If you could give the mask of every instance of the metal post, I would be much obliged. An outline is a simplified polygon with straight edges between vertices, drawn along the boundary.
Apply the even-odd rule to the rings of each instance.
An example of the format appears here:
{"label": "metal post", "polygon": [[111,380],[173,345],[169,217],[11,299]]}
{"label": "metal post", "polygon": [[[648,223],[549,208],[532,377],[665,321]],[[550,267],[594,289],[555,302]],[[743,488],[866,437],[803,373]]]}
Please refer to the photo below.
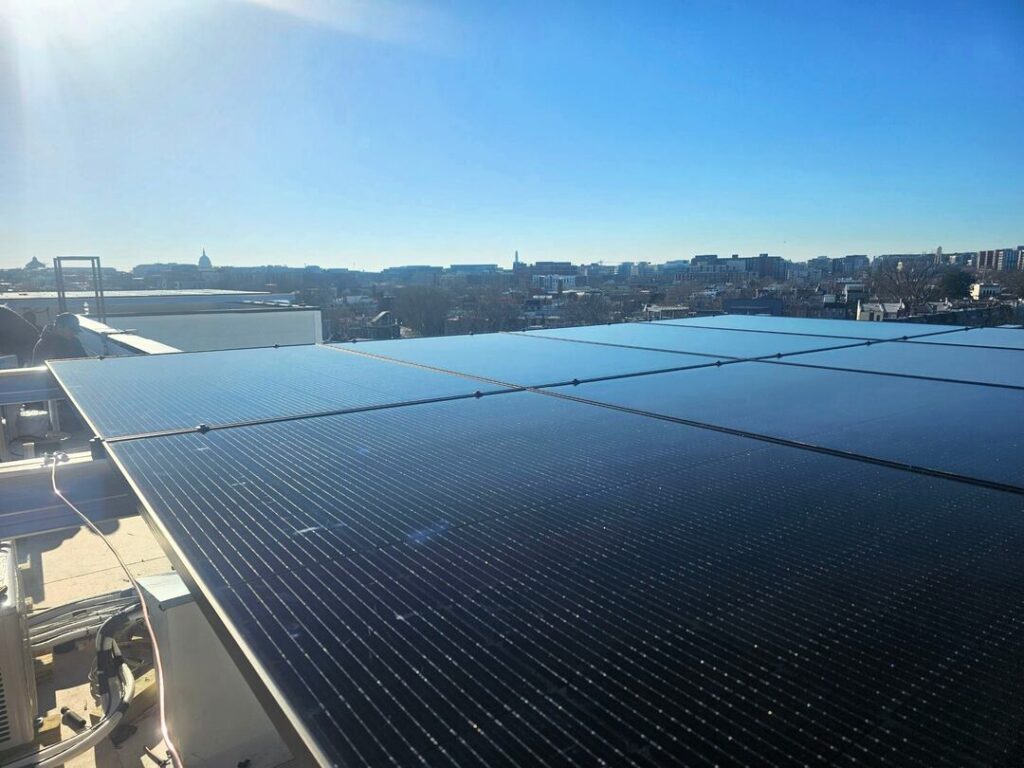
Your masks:
{"label": "metal post", "polygon": [[[93,304],[95,313],[98,315],[100,309],[99,306],[99,302],[97,286],[97,273],[95,259],[90,259],[89,263],[91,274],[91,283],[95,300]],[[97,318],[101,321],[102,323],[102,318]]]}
{"label": "metal post", "polygon": [[105,297],[104,293],[101,266],[99,257],[95,257],[96,271],[96,276],[97,302],[100,322],[106,323]]}
{"label": "metal post", "polygon": [[8,448],[8,437],[6,429],[6,424],[7,420],[5,417],[4,408],[0,406],[0,463],[9,461],[11,457]]}
{"label": "metal post", "polygon": [[47,401],[47,408],[50,417],[51,431],[54,432],[60,432],[61,428],[59,412],[59,401],[51,399]]}
{"label": "metal post", "polygon": [[63,276],[63,265],[61,257],[56,257],[54,260],[54,266],[58,303],[58,313],[63,313],[67,311],[66,297],[66,293]]}

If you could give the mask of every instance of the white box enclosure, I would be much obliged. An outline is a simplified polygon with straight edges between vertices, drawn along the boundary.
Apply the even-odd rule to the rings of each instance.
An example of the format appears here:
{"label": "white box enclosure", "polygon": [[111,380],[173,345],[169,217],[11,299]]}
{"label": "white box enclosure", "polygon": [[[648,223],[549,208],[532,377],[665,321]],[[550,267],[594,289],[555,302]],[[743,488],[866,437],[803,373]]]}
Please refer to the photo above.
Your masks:
{"label": "white box enclosure", "polygon": [[185,764],[191,768],[223,768],[227,766],[245,765],[249,768],[272,768],[288,761],[290,753],[263,709],[212,629],[180,577],[174,573],[142,578],[138,582],[145,597],[164,666],[166,708],[169,733]]}

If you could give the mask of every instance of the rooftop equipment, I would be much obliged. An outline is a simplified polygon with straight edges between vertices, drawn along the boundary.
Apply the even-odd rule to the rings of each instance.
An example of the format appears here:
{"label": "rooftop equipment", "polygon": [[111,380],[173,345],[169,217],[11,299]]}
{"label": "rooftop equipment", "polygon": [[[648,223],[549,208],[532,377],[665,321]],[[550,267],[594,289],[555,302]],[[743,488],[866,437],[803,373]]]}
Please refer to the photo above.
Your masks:
{"label": "rooftop equipment", "polygon": [[15,545],[12,541],[0,542],[0,751],[30,743],[34,737],[34,724],[37,708],[37,695],[32,656],[26,621],[27,609],[23,593]]}
{"label": "rooftop equipment", "polygon": [[164,665],[168,730],[188,768],[220,768],[244,764],[248,768],[272,768],[288,761],[290,754],[262,707],[215,635],[180,577],[172,573],[138,579],[138,583],[146,599],[156,642],[160,647]]}

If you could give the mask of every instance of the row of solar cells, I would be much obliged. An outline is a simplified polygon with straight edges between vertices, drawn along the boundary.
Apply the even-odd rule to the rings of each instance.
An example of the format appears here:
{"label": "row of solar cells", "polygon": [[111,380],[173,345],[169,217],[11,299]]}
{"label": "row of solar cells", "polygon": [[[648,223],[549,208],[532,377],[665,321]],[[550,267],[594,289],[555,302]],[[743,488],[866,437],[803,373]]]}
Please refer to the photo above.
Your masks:
{"label": "row of solar cells", "polygon": [[[1022,485],[1024,452],[1018,424],[995,413],[1024,413],[1024,350],[1012,347],[1024,334],[1009,330],[966,330],[941,326],[725,317],[699,321],[752,326],[727,330],[683,325],[698,320],[586,327],[535,332],[208,353],[53,363],[55,374],[101,436],[111,438],[226,425],[534,388],[595,403],[876,458],[996,483]],[[846,336],[824,336],[822,329]]]}

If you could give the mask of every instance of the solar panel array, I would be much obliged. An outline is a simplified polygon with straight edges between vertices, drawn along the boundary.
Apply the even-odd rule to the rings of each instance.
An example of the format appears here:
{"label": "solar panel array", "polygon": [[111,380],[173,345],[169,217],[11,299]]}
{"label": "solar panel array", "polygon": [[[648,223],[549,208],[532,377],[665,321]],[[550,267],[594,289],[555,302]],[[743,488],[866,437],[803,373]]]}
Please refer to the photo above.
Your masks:
{"label": "solar panel array", "polygon": [[1022,759],[1024,570],[1018,566],[1024,531],[1023,375],[1015,337],[956,327],[720,317],[522,333],[50,364],[145,504],[153,526],[227,645],[300,755],[324,765],[981,765],[1014,764]]}

